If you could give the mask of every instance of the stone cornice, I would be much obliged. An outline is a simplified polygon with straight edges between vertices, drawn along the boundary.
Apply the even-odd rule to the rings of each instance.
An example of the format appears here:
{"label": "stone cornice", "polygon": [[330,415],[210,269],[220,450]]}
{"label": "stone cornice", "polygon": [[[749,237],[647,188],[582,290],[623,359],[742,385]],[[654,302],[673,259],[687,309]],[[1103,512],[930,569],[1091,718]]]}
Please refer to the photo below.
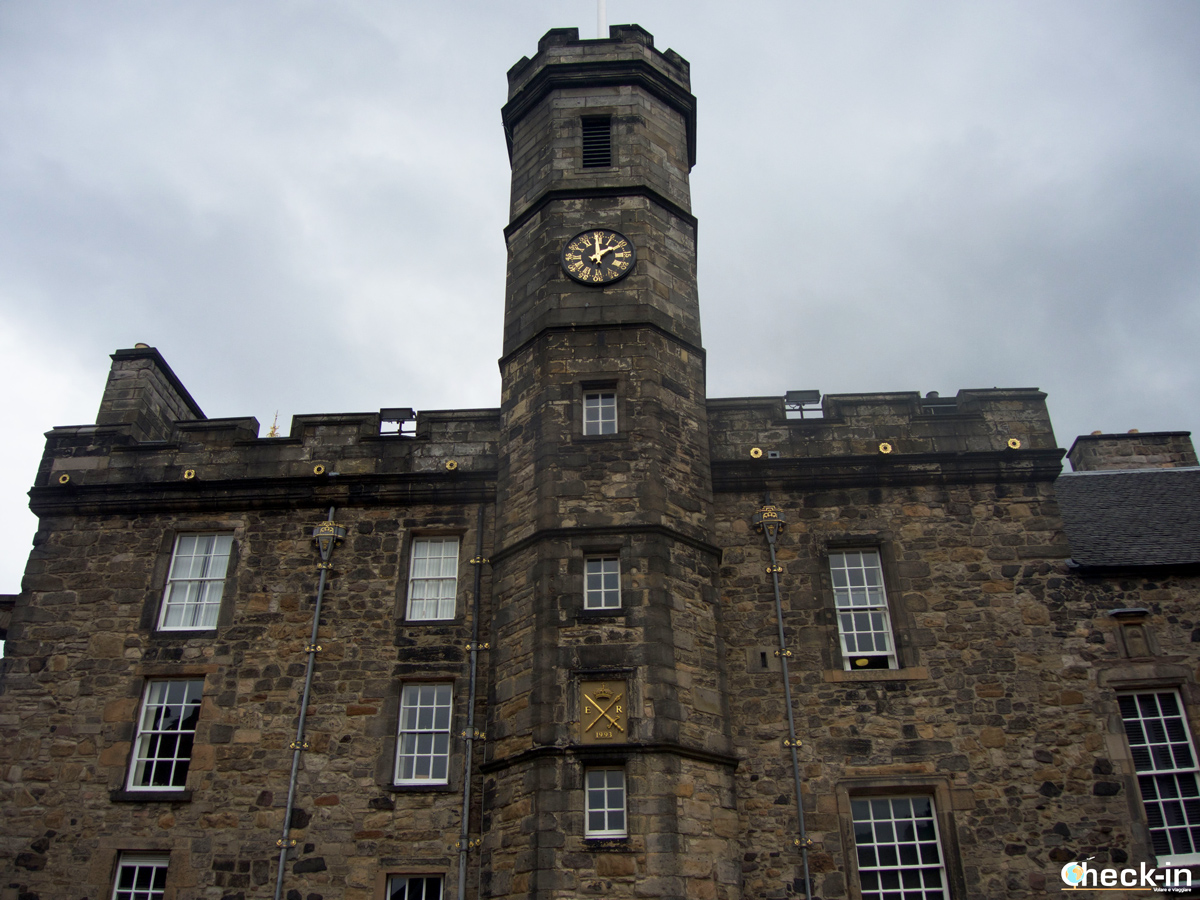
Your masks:
{"label": "stone cornice", "polygon": [[480,771],[485,774],[501,771],[512,766],[544,758],[567,756],[602,757],[626,757],[638,754],[659,754],[672,755],[735,769],[739,762],[737,757],[673,743],[655,742],[651,743],[633,743],[618,745],[597,745],[545,746],[532,748],[513,755],[489,761],[480,766]]}
{"label": "stone cornice", "polygon": [[1063,450],[1050,450],[929,453],[807,458],[712,461],[713,492],[758,492],[778,490],[817,490],[833,488],[894,486],[904,485],[1051,482],[1061,473]]}
{"label": "stone cornice", "polygon": [[692,230],[698,248],[698,220],[693,214],[651,187],[643,184],[619,185],[620,186],[556,188],[545,191],[523,209],[503,230],[506,241],[537,213],[553,202],[581,199],[616,199],[632,196],[640,196],[665,209],[672,215],[688,223]]}
{"label": "stone cornice", "polygon": [[624,536],[635,534],[651,534],[661,536],[719,558],[721,553],[720,548],[708,543],[689,536],[676,529],[661,525],[632,524],[628,525],[586,526],[541,529],[494,552],[490,558],[493,566],[507,557],[542,541],[577,539],[581,537]]}
{"label": "stone cornice", "polygon": [[567,325],[548,325],[540,328],[502,355],[498,361],[499,368],[503,375],[505,366],[511,359],[537,340],[548,334],[580,332],[605,332],[649,329],[685,349],[690,353],[706,358],[706,352],[704,348],[681,337],[658,323],[649,321],[629,321],[621,322],[578,323]]}
{"label": "stone cornice", "polygon": [[31,509],[37,516],[131,514],[154,512],[180,512],[346,506],[488,503],[495,502],[495,471],[432,473],[251,478],[175,483],[115,483],[35,487],[29,491]]}

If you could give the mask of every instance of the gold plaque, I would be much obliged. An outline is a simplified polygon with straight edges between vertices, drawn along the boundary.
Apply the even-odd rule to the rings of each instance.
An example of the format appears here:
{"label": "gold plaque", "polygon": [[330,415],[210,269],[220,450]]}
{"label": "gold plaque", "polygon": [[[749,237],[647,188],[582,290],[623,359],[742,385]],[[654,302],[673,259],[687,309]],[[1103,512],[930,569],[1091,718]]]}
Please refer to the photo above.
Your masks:
{"label": "gold plaque", "polygon": [[624,680],[616,681],[584,681],[580,683],[580,721],[582,742],[586,744],[603,743],[623,743],[628,741],[626,686]]}

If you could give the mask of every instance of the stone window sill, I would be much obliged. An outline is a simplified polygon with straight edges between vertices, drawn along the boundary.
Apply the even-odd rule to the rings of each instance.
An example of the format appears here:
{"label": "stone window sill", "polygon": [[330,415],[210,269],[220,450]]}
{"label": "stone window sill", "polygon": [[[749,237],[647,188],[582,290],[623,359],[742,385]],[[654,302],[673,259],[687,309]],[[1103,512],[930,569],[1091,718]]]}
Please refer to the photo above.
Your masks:
{"label": "stone window sill", "polygon": [[168,629],[160,628],[156,629],[149,634],[149,638],[156,643],[174,643],[181,640],[194,639],[213,639],[217,637],[218,631],[216,627],[201,629]]}
{"label": "stone window sill", "polygon": [[577,622],[583,622],[597,620],[609,620],[619,618],[623,618],[627,611],[622,607],[608,609],[581,609],[576,613],[575,618]]}
{"label": "stone window sill", "polygon": [[908,667],[910,668],[884,670],[880,669],[858,671],[836,670],[824,670],[822,676],[824,682],[873,682],[926,680],[929,676],[927,668],[923,666]]}
{"label": "stone window sill", "polygon": [[421,627],[461,625],[465,624],[465,617],[457,614],[455,617],[442,619],[401,619],[397,624],[407,627]]}
{"label": "stone window sill", "polygon": [[193,794],[191,790],[138,791],[122,789],[110,791],[110,802],[159,802],[178,803],[191,802]]}
{"label": "stone window sill", "polygon": [[390,784],[385,787],[386,790],[393,793],[435,793],[439,792],[443,793],[452,792],[458,790],[454,785],[448,784]]}
{"label": "stone window sill", "polygon": [[617,852],[634,852],[629,843],[629,837],[585,837],[585,850],[590,851]]}

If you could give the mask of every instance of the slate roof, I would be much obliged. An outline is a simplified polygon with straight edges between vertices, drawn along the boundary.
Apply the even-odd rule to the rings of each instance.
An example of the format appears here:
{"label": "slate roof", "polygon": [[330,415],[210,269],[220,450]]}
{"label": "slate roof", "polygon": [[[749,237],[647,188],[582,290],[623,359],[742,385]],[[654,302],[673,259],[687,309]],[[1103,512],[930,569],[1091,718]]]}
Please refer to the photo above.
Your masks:
{"label": "slate roof", "polygon": [[1056,482],[1056,489],[1073,560],[1080,565],[1103,567],[1170,566],[1200,564],[1200,468],[1174,468],[1080,472],[1061,475]]}

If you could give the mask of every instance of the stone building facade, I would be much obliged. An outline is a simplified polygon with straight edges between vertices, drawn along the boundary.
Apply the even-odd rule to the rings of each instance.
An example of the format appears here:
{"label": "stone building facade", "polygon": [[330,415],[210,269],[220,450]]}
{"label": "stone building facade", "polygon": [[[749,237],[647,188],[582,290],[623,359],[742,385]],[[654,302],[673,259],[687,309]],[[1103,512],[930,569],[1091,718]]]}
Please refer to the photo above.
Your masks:
{"label": "stone building facade", "polygon": [[8,653],[0,679],[0,900],[507,898],[1028,898],[1061,889],[1063,865],[1088,858],[1092,867],[1200,863],[1200,773],[1196,761],[1200,469],[1187,434],[1095,435],[1076,441],[1068,475],[1039,390],[962,390],[953,399],[898,393],[708,399],[688,179],[697,145],[687,62],[636,26],[614,26],[609,40],[581,41],[574,30],[553,30],[511,70],[503,118],[514,168],[499,408],[296,416],[288,436],[260,438],[257,420],[208,418],[154,347],[117,351],[95,424],[52,430],[30,497],[40,523],[20,594],[0,603]]}

